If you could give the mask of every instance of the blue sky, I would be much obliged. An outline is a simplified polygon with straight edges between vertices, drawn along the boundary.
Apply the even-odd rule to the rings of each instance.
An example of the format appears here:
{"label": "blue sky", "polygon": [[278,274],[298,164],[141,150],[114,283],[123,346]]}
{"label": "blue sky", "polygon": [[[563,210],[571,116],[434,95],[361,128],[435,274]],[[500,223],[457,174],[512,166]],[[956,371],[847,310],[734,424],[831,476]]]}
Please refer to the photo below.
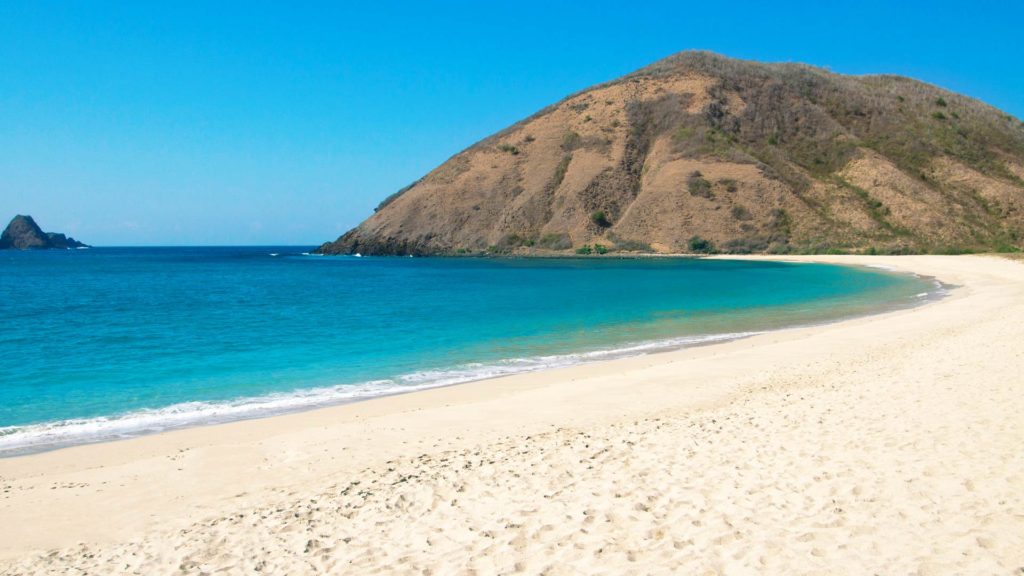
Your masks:
{"label": "blue sky", "polygon": [[334,237],[363,219],[382,198],[415,179],[466,146],[574,91],[619,76],[679,50],[700,48],[750,60],[806,62],[844,73],[897,72],[979,98],[1024,118],[1024,3],[1016,2],[646,2],[374,3],[196,2],[0,2],[0,219],[30,212],[46,230],[67,232],[95,245],[206,244],[315,244]]}

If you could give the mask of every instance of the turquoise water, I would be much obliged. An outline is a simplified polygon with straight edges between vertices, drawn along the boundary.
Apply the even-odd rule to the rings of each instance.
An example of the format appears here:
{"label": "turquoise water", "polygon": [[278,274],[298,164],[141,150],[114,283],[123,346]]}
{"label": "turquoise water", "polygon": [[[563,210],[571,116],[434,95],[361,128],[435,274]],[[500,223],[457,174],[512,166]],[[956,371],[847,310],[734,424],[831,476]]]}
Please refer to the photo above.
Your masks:
{"label": "turquoise water", "polygon": [[379,395],[740,336],[784,326],[817,322],[915,303],[936,288],[930,280],[876,270],[809,264],[671,259],[562,259],[556,260],[322,257],[303,255],[301,248],[248,247],[244,248],[113,248],[70,251],[0,252],[0,456],[134,435],[177,427],[267,415]]}

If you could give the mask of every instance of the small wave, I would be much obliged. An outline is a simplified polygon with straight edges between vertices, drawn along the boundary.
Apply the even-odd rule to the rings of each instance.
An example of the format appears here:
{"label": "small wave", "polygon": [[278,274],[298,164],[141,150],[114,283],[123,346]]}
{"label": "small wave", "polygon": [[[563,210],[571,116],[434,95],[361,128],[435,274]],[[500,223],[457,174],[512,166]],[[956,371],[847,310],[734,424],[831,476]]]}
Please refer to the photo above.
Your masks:
{"label": "small wave", "polygon": [[[213,424],[286,413],[314,407],[347,402],[395,392],[393,380],[378,380],[355,385],[346,385],[300,390],[288,393],[278,393],[223,402],[185,402],[158,409],[146,409],[117,416],[67,420],[22,426],[0,427],[0,456],[17,455],[85,443],[128,438],[146,434],[204,424]],[[418,387],[405,387],[412,391]]]}
{"label": "small wave", "polygon": [[634,344],[616,348],[566,354],[507,359],[488,364],[476,363],[445,369],[418,371],[390,379],[305,389],[221,402],[185,402],[158,409],[145,409],[117,416],[67,420],[19,426],[0,427],[0,457],[21,455],[81,444],[123,439],[175,429],[271,416],[385,396],[547,369],[566,367],[594,361],[632,356],[748,337],[763,332],[740,332],[676,338]]}

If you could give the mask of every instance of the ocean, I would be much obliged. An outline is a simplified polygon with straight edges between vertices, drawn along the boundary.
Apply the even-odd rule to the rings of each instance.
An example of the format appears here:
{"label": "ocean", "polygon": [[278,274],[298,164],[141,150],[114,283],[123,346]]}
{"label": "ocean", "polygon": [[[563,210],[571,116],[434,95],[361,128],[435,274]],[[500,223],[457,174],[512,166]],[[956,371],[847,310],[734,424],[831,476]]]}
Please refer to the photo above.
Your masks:
{"label": "ocean", "polygon": [[278,414],[378,396],[608,358],[644,354],[914,305],[942,292],[933,280],[880,269],[797,263],[655,258],[627,259],[373,258],[313,256],[303,247],[192,247],[184,248],[92,248],[84,251],[0,251],[0,457],[191,426]]}

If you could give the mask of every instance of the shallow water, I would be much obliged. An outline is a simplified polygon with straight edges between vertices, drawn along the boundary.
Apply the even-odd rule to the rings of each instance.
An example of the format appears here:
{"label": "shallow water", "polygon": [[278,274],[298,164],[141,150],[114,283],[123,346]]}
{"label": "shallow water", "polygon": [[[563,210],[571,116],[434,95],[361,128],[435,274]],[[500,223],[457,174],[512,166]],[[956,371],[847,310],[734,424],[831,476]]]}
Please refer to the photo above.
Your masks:
{"label": "shallow water", "polygon": [[70,251],[0,252],[0,453],[8,455],[192,425],[268,415],[379,395],[731,338],[786,326],[820,322],[913,304],[937,290],[933,281],[881,270],[812,264],[678,259],[486,259],[317,257],[293,247],[246,247],[242,248],[113,248]]}

